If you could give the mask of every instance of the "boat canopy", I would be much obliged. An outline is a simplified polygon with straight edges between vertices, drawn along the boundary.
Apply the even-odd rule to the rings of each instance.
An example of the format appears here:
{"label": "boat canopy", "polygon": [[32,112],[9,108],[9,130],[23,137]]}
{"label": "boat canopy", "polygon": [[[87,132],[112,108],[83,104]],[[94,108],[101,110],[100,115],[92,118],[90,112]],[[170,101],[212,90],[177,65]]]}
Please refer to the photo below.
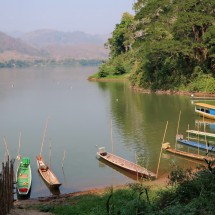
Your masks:
{"label": "boat canopy", "polygon": [[21,164],[28,165],[30,164],[30,158],[28,157],[23,157],[21,162],[23,163]]}
{"label": "boat canopy", "polygon": [[105,153],[106,151],[105,147],[100,147],[99,149],[99,153]]}
{"label": "boat canopy", "polygon": [[196,106],[202,107],[215,110],[215,105],[208,104],[204,103],[195,103]]}

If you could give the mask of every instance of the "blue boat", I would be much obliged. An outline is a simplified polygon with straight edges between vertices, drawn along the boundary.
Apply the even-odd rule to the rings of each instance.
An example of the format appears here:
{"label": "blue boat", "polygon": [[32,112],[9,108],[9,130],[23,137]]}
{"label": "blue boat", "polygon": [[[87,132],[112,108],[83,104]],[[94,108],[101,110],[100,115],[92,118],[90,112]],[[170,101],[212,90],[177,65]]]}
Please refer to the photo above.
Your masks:
{"label": "blue boat", "polygon": [[215,105],[208,104],[204,103],[195,103],[195,112],[201,116],[203,116],[203,117],[215,120]]}
{"label": "blue boat", "polygon": [[190,146],[195,147],[197,148],[206,150],[215,152],[215,146],[206,146],[206,144],[204,144],[197,142],[188,140],[181,138],[177,138],[177,141],[180,143]]}

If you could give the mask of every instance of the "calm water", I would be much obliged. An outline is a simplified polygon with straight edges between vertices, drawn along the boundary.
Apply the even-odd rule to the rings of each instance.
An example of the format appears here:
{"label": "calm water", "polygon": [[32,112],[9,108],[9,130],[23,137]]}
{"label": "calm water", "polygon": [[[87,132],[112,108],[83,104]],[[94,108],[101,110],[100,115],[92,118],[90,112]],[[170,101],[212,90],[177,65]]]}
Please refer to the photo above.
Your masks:
{"label": "calm water", "polygon": [[[113,144],[113,152],[133,162],[137,159],[138,163],[156,173],[160,150],[166,124],[168,120],[168,127],[165,140],[174,145],[179,114],[181,110],[181,117],[179,129],[179,133],[185,133],[188,125],[194,129],[196,120],[200,119],[194,112],[194,107],[189,97],[174,95],[166,95],[144,94],[131,91],[127,83],[99,83],[87,81],[87,77],[97,71],[97,67],[61,67],[30,68],[22,69],[0,69],[0,139],[0,157],[2,162],[5,158],[5,148],[3,138],[6,138],[11,158],[17,156],[19,137],[21,131],[21,155],[30,157],[33,177],[33,183],[31,197],[46,196],[51,195],[51,193],[39,176],[37,170],[35,156],[39,154],[46,120],[49,119],[45,142],[42,153],[47,163],[51,163],[52,168],[62,183],[60,193],[68,193],[96,187],[107,186],[126,183],[133,181],[130,177],[100,162],[96,158],[97,146],[104,146],[111,152]],[[167,174],[173,163],[183,166],[193,166],[197,163],[163,153],[159,170],[159,177]],[[207,125],[206,129],[215,133],[215,127]],[[61,164],[64,154],[66,150],[66,154],[63,169]]]}

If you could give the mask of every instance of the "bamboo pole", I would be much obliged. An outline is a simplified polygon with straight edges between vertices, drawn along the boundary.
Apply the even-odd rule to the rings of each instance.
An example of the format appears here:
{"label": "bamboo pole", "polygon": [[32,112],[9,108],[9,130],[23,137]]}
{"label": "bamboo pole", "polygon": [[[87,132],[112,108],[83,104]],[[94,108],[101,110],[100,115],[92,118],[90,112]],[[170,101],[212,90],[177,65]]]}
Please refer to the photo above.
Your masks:
{"label": "bamboo pole", "polygon": [[[189,131],[188,134],[188,141],[190,139],[189,135]],[[189,123],[188,125],[188,132],[189,130]]]}
{"label": "bamboo pole", "polygon": [[[207,156],[208,154],[208,143],[207,138],[205,133],[205,138],[206,148]],[[203,116],[203,122],[204,128],[204,132],[206,132],[206,126],[204,122],[204,114]]]}
{"label": "bamboo pole", "polygon": [[20,131],[19,139],[18,152],[17,156],[17,160],[20,160],[21,158],[20,152],[21,140],[21,133]]}
{"label": "bamboo pole", "polygon": [[7,140],[6,142],[6,137],[4,135],[4,142],[6,150],[8,156],[10,157],[8,149]]}
{"label": "bamboo pole", "polygon": [[[51,151],[52,153],[51,149],[52,151],[51,139],[50,137],[49,140],[49,167],[51,170]],[[49,181],[51,181],[51,178],[50,180],[51,176],[50,171],[49,172]]]}
{"label": "bamboo pole", "polygon": [[197,137],[198,143],[198,156],[199,154],[199,123],[198,126],[198,139]]}
{"label": "bamboo pole", "polygon": [[112,153],[114,152],[114,147],[113,144],[114,146],[113,141],[112,126],[112,121],[111,119],[110,125],[110,129],[111,137],[111,141]]}
{"label": "bamboo pole", "polygon": [[45,139],[46,132],[48,125],[48,119],[47,119],[44,131],[43,136],[41,147],[40,152],[40,157],[42,155],[42,151]]}
{"label": "bamboo pole", "polygon": [[66,151],[64,149],[64,153],[62,161],[62,169],[63,167],[66,154]]}
{"label": "bamboo pole", "polygon": [[[137,156],[135,151],[135,162],[137,165]],[[137,183],[138,181],[138,166],[136,170],[137,174]]]}
{"label": "bamboo pole", "polygon": [[[179,115],[177,129],[176,134],[178,135],[179,126],[181,114],[181,110],[180,109]],[[177,140],[175,137],[175,149],[176,151]]]}
{"label": "bamboo pole", "polygon": [[[189,136],[189,131],[188,134],[188,141],[190,139]],[[188,125],[188,131],[189,129],[189,123]],[[188,148],[188,153],[189,151],[189,146]]]}
{"label": "bamboo pole", "polygon": [[49,165],[51,169],[51,159],[52,149],[51,138],[49,138]]}
{"label": "bamboo pole", "polygon": [[158,174],[160,162],[162,151],[162,149],[164,141],[165,138],[168,125],[168,121],[167,120],[165,131],[164,133],[162,142],[160,152],[158,164],[156,174],[156,178],[158,178]]}

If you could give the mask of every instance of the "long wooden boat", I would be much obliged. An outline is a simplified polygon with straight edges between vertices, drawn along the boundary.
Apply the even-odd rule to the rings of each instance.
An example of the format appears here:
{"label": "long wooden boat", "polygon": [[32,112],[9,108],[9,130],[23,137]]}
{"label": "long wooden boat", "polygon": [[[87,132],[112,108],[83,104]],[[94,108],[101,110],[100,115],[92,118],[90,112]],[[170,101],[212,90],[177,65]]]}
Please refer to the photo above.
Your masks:
{"label": "long wooden boat", "polygon": [[209,161],[211,161],[215,160],[215,157],[209,156],[205,156],[197,154],[192,153],[179,150],[175,149],[170,146],[170,143],[164,143],[163,145],[163,149],[167,150],[166,151],[171,153],[174,154],[189,158],[198,160],[203,161],[205,161],[205,159]]}
{"label": "long wooden boat", "polygon": [[213,146],[209,146],[211,145],[207,146],[207,145],[202,143],[189,140],[185,139],[184,140],[182,134],[181,137],[179,136],[176,137],[177,142],[193,147],[201,149],[210,151],[211,152],[215,152],[215,147]]}
{"label": "long wooden boat", "polygon": [[47,185],[51,187],[52,188],[59,188],[59,187],[61,184],[58,179],[57,177],[45,162],[42,157],[43,156],[37,156],[36,158],[37,162],[38,170],[42,178],[43,178]]}
{"label": "long wooden boat", "polygon": [[115,155],[111,153],[107,152],[106,151],[104,147],[100,147],[98,152],[97,153],[98,157],[99,157],[127,171],[137,175],[144,178],[152,179],[156,179],[156,174],[148,170],[141,166],[127,160],[121,157]]}
{"label": "long wooden boat", "polygon": [[186,132],[192,135],[193,136],[195,136],[197,138],[203,138],[207,140],[214,140],[215,142],[215,134],[213,133],[206,132],[195,130],[187,130]]}
{"label": "long wooden boat", "polygon": [[213,119],[215,119],[215,105],[208,104],[204,103],[195,103],[195,112],[202,116],[206,118]]}
{"label": "long wooden boat", "polygon": [[191,94],[190,98],[193,100],[198,101],[202,101],[202,100],[206,101],[209,100],[207,101],[215,100],[215,97],[213,96],[196,96],[192,94]]}
{"label": "long wooden boat", "polygon": [[17,169],[16,178],[17,190],[17,194],[22,196],[26,196],[30,193],[32,181],[32,176],[30,162],[30,158],[28,157],[23,157],[21,160]]}

